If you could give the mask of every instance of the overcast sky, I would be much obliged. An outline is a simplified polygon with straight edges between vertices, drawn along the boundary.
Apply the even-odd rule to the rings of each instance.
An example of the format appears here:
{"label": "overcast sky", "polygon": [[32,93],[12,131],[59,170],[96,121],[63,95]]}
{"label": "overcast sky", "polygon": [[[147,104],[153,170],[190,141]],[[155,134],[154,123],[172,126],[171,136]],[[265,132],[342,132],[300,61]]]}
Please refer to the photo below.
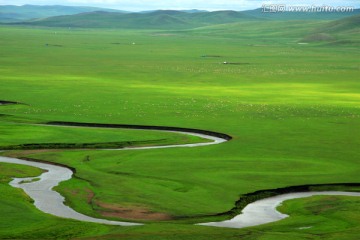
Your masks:
{"label": "overcast sky", "polygon": [[192,9],[215,10],[243,10],[259,8],[265,3],[275,3],[291,5],[313,5],[320,6],[324,5],[333,6],[351,6],[356,8],[360,8],[360,0],[35,0],[31,1],[23,0],[0,0],[0,5],[22,5],[26,4],[39,5],[59,5],[82,6],[92,6],[133,11],[161,9]]}

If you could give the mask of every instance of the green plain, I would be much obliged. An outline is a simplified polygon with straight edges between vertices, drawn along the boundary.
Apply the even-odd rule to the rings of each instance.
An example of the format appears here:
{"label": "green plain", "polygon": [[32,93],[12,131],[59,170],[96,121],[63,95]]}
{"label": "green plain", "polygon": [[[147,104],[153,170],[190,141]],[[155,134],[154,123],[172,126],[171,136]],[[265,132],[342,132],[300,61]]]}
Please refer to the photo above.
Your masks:
{"label": "green plain", "polygon": [[[167,214],[175,218],[188,217],[184,220],[152,221],[141,227],[112,227],[60,219],[38,212],[21,192],[8,186],[6,180],[1,183],[1,192],[10,196],[1,200],[0,216],[9,216],[11,212],[16,213],[10,218],[1,217],[0,238],[29,238],[156,239],[358,239],[360,199],[348,197],[319,197],[289,201],[280,210],[295,216],[276,223],[240,230],[196,226],[191,224],[200,216],[215,214],[230,210],[240,195],[258,190],[308,184],[359,182],[360,110],[360,67],[359,35],[353,32],[331,33],[339,39],[334,43],[311,43],[303,46],[299,41],[326,22],[319,21],[295,22],[278,22],[221,25],[185,31],[151,31],[0,27],[0,92],[1,100],[22,102],[29,105],[5,105],[0,107],[0,145],[28,143],[59,142],[101,142],[134,140],[165,139],[172,143],[197,141],[199,139],[184,139],[182,135],[124,130],[61,128],[29,125],[34,122],[61,121],[155,125],[195,128],[225,133],[234,137],[231,141],[217,145],[195,148],[183,148],[125,151],[79,150],[32,153],[29,157],[66,164],[77,169],[76,178],[61,184],[57,189],[65,197],[68,204],[80,212],[100,218],[99,202],[130,207],[140,207]],[[329,210],[317,212],[314,206],[321,205],[328,199]],[[92,204],[87,201],[89,191],[94,193]],[[297,229],[308,225],[315,226],[307,229]],[[2,155],[19,153],[6,151]],[[88,155],[91,161],[82,161]],[[221,64],[225,61],[238,64]],[[17,205],[23,208],[20,215]]]}

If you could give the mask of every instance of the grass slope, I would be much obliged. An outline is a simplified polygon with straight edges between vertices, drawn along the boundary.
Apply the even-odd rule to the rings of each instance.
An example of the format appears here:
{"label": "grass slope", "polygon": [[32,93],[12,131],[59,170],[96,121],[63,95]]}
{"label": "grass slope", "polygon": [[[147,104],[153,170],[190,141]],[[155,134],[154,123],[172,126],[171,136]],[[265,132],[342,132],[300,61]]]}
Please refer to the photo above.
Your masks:
{"label": "grass slope", "polygon": [[335,21],[331,22],[324,26],[324,30],[328,32],[340,32],[352,30],[357,30],[355,31],[359,32],[360,26],[360,14],[356,15],[351,17],[345,18]]}
{"label": "grass slope", "polygon": [[[269,22],[270,21],[248,21],[226,24],[213,25],[195,29],[183,30],[181,32],[199,36],[218,37],[224,37],[244,39],[245,38],[249,39],[261,35],[262,38],[267,41],[276,41],[276,37],[281,40],[278,41],[279,45],[286,37],[290,42],[297,38],[298,43],[309,43],[319,45],[327,44],[331,46],[340,45],[347,45],[356,47],[360,45],[359,30],[359,24],[356,24],[359,18],[357,14],[356,16],[333,21],[325,21],[309,20],[299,21],[301,20],[283,21],[276,20]],[[174,33],[174,31],[169,31],[169,33]],[[270,22],[273,25],[269,27]]]}
{"label": "grass slope", "polygon": [[359,35],[360,29],[360,14],[354,16],[328,22],[323,24],[319,27],[317,27],[313,30],[311,34],[302,39],[301,42],[327,42],[331,45],[335,46],[336,45],[345,45],[360,46],[360,39]]}

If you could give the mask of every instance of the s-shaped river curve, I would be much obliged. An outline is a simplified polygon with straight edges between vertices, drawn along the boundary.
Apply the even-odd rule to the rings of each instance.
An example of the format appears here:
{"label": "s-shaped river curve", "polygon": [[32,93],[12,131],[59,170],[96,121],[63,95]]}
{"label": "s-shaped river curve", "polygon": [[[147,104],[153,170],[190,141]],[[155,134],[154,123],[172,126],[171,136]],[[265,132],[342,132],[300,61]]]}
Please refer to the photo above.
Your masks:
{"label": "s-shaped river curve", "polygon": [[[93,218],[77,212],[64,204],[65,198],[52,189],[61,182],[71,179],[73,172],[68,168],[61,166],[50,164],[18,159],[14,158],[0,156],[0,162],[1,162],[25,165],[39,168],[47,171],[37,177],[23,178],[14,178],[10,183],[11,186],[23,189],[29,197],[31,197],[34,201],[34,205],[43,212],[59,217],[78,220],[87,222],[91,222],[111,225],[130,226],[142,225],[143,224],[129,222],[113,221],[103,219]],[[189,144],[159,146],[122,148],[117,150],[155,149],[160,148],[187,147],[197,147],[223,143],[231,139],[231,137],[225,134],[210,132],[207,134],[198,132],[207,132],[200,130],[188,129],[188,131],[185,129],[179,130],[178,128],[166,127],[150,127],[154,130],[173,132],[200,137],[211,141],[210,142]],[[149,129],[148,126],[135,126],[133,125],[129,128],[136,129]],[[69,123],[68,126],[74,126],[73,124]],[[66,123],[62,123],[61,125],[66,125]]]}
{"label": "s-shaped river curve", "polygon": [[[112,221],[103,219],[93,218],[77,212],[64,204],[65,199],[58,192],[51,190],[61,182],[71,179],[73,172],[69,169],[65,167],[44,163],[30,161],[0,156],[0,162],[18,164],[36,167],[46,171],[38,177],[22,178],[15,178],[9,184],[14,187],[23,189],[34,201],[34,205],[40,210],[46,213],[59,217],[84,221],[111,225],[130,226],[137,226],[143,224],[130,222]],[[219,222],[202,223],[198,225],[233,228],[243,228],[278,221],[287,217],[288,215],[280,213],[275,209],[284,201],[291,199],[307,197],[315,195],[333,195],[360,196],[360,193],[354,192],[348,192],[328,191],[326,192],[299,192],[284,194],[256,201],[247,205],[243,210],[241,214],[230,220]],[[187,147],[196,147],[224,143],[232,138],[225,134],[210,132],[199,130],[178,128],[142,126],[125,125],[108,126],[101,124],[96,124],[89,127],[112,127],[121,128],[121,126],[125,126],[125,128],[140,129],[149,129],[161,131],[168,131],[201,137],[212,141],[211,142],[190,144],[143,147],[136,147],[116,149],[117,150],[153,149],[160,148]],[[50,123],[50,124],[66,126],[77,126],[79,127],[86,126],[89,124],[63,123]]]}

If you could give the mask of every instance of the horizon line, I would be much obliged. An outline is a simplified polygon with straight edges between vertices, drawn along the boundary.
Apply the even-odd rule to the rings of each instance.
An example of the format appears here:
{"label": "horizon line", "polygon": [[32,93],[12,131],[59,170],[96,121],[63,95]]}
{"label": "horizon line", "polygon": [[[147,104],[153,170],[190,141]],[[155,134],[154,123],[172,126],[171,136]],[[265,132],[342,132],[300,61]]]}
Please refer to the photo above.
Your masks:
{"label": "horizon line", "polygon": [[[189,8],[156,8],[152,9],[134,10],[129,10],[126,8],[108,7],[104,6],[88,5],[73,5],[51,4],[8,4],[0,3],[0,6],[14,6],[18,7],[29,6],[49,7],[53,6],[68,7],[81,7],[98,8],[100,11],[101,9],[108,10],[112,10],[121,11],[129,13],[140,13],[144,12],[165,11],[197,11],[202,12],[200,11],[207,12],[228,11],[241,12],[254,10],[263,9],[264,7],[264,3],[260,6],[253,8],[249,8],[241,10],[229,9],[211,9]],[[360,10],[360,6],[353,6],[353,10],[356,11],[356,10]],[[277,5],[279,4],[275,4],[273,5]]]}

